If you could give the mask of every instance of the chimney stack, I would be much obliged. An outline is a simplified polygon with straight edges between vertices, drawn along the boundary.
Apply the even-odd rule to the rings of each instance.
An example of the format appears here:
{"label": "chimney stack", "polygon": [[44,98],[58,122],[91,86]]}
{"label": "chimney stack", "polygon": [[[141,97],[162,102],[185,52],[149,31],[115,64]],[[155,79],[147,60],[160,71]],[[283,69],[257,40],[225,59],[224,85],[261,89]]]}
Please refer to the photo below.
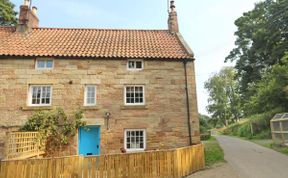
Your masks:
{"label": "chimney stack", "polygon": [[25,32],[29,31],[33,28],[37,28],[39,25],[39,20],[37,16],[36,17],[37,8],[35,7],[30,8],[31,4],[31,0],[24,0],[24,1],[23,5],[20,6],[19,21],[17,27],[17,31],[20,32]]}
{"label": "chimney stack", "polygon": [[172,33],[177,33],[179,32],[178,21],[176,9],[175,2],[174,0],[169,0],[170,2],[169,14],[168,25],[169,31]]}

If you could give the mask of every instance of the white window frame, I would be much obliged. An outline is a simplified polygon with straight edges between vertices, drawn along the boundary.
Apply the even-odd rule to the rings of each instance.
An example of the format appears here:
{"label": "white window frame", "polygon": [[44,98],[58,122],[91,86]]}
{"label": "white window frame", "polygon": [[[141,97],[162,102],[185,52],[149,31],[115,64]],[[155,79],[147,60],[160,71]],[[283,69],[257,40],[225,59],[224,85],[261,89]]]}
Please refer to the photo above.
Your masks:
{"label": "white window frame", "polygon": [[[139,71],[144,69],[144,61],[139,59],[131,59],[127,60],[127,70],[132,71]],[[135,62],[135,68],[129,68],[129,62]],[[136,68],[136,62],[141,62],[142,65],[141,68]]]}
{"label": "white window frame", "polygon": [[[40,70],[52,70],[54,67],[54,60],[52,59],[45,59],[41,58],[43,59],[39,58],[41,59],[36,59],[35,64],[35,69]],[[46,61],[44,62],[48,61],[52,61],[52,67],[50,68],[49,69],[46,65],[48,64],[45,63],[45,67],[41,68],[38,67],[38,62],[41,61]]]}
{"label": "white window frame", "polygon": [[[85,85],[84,98],[84,106],[96,106],[97,104],[97,86],[95,85]],[[90,104],[92,103],[87,103],[87,97],[88,91],[88,87],[94,87],[95,91],[94,90],[95,94],[95,98],[94,103]]]}
{"label": "white window frame", "polygon": [[[124,88],[124,104],[128,106],[141,106],[145,105],[145,86],[143,85],[125,85]],[[126,92],[127,87],[135,87],[133,88],[138,87],[142,87],[143,89],[143,103],[133,103],[127,103]],[[135,97],[135,93],[134,92],[134,97]],[[135,100],[134,98],[134,102],[135,102]]]}
{"label": "white window frame", "polygon": [[[29,94],[28,100],[29,98],[28,105],[31,106],[51,106],[52,104],[53,89],[52,85],[29,85],[29,91],[28,96]],[[32,99],[33,93],[33,87],[41,87],[41,91],[42,89],[42,87],[50,87],[50,103],[48,104],[33,104],[32,101],[33,97]],[[42,99],[42,96],[40,96],[40,103]],[[42,92],[41,93],[42,95]]]}
{"label": "white window frame", "polygon": [[[146,129],[125,129],[124,132],[124,147],[127,152],[136,152],[145,151],[146,149]],[[127,131],[143,131],[143,148],[127,148]]]}

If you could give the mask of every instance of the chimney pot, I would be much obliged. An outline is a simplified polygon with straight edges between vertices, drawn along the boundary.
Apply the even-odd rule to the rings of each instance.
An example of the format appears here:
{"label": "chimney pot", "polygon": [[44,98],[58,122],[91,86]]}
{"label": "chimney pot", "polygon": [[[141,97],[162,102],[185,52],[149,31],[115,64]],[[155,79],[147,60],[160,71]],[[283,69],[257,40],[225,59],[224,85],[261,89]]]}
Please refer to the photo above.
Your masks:
{"label": "chimney pot", "polygon": [[37,7],[33,6],[32,9],[32,11],[36,16],[37,12]]}
{"label": "chimney pot", "polygon": [[30,0],[24,0],[24,1],[23,5],[28,6],[30,5]]}

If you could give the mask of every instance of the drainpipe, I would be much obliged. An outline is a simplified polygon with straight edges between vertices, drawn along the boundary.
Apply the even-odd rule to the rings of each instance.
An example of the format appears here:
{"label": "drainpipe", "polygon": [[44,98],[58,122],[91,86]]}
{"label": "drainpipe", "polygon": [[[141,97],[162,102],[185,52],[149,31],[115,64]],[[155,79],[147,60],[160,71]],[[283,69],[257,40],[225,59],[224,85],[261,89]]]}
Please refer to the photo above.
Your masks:
{"label": "drainpipe", "polygon": [[189,133],[189,144],[192,145],[192,140],[191,129],[190,114],[190,106],[189,97],[188,84],[187,69],[187,64],[188,60],[186,58],[183,62],[184,66],[185,80],[185,84],[186,98],[187,114],[188,131]]}

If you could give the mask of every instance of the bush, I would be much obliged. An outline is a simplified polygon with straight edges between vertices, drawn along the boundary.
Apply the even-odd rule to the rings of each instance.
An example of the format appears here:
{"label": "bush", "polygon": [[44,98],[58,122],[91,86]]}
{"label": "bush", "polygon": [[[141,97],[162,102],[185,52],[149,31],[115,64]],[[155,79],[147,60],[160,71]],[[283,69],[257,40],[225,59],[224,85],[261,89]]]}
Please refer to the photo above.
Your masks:
{"label": "bush", "polygon": [[20,130],[23,131],[35,131],[40,132],[39,141],[45,145],[45,149],[46,154],[53,154],[61,149],[61,147],[68,144],[70,139],[77,133],[78,128],[86,124],[80,120],[83,118],[83,114],[81,110],[76,111],[74,115],[70,117],[67,116],[62,108],[58,108],[48,112],[44,112],[40,111],[32,115],[25,124]]}
{"label": "bush", "polygon": [[209,140],[211,137],[211,131],[207,131],[209,132],[206,132],[200,135],[200,137],[202,141]]}
{"label": "bush", "polygon": [[243,137],[249,139],[269,139],[271,138],[270,121],[276,113],[280,112],[278,111],[280,110],[276,109],[262,114],[256,114],[249,117],[245,121],[233,124],[232,124],[225,129],[222,133],[226,135],[229,135]]}
{"label": "bush", "polygon": [[251,125],[250,127],[251,122],[247,122],[241,125],[239,125],[239,127],[237,131],[237,136],[244,137],[250,139],[253,137],[251,130]]}

